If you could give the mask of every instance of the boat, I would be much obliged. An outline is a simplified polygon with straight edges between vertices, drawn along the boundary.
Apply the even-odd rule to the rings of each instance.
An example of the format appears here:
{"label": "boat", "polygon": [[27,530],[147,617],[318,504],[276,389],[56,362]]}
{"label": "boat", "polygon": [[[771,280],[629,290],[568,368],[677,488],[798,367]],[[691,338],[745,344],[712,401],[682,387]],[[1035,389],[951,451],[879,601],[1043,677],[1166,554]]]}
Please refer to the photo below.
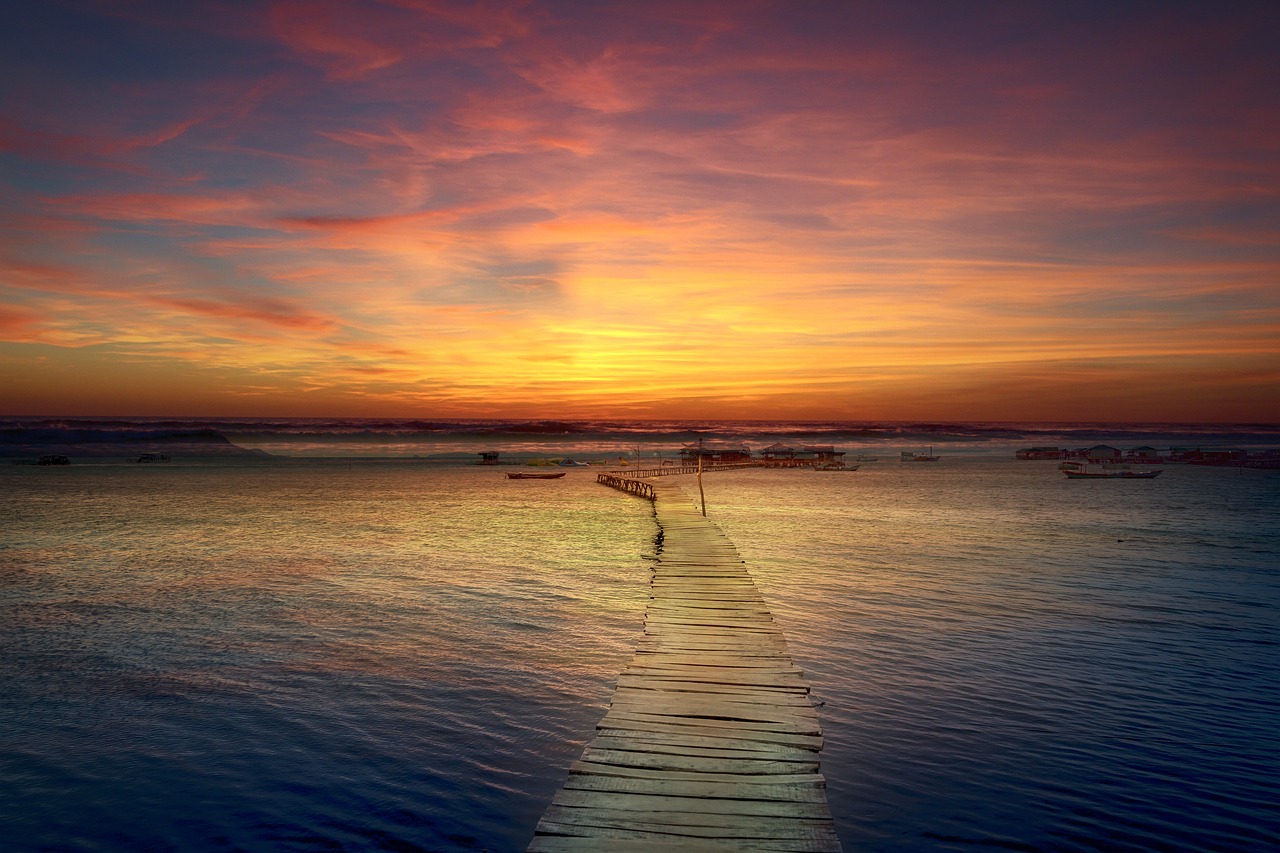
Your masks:
{"label": "boat", "polygon": [[1135,471],[1127,468],[1109,468],[1103,465],[1097,470],[1090,470],[1082,463],[1064,463],[1059,466],[1068,479],[1153,479],[1162,473],[1162,469]]}
{"label": "boat", "polygon": [[931,446],[930,445],[928,454],[919,453],[911,451],[901,451],[900,462],[939,462],[940,456],[933,455]]}
{"label": "boat", "polygon": [[543,479],[545,480],[563,478],[567,472],[507,472],[506,475],[508,479]]}
{"label": "boat", "polygon": [[856,464],[849,464],[841,462],[830,462],[822,464],[815,465],[813,470],[826,471],[856,471],[860,465]]}

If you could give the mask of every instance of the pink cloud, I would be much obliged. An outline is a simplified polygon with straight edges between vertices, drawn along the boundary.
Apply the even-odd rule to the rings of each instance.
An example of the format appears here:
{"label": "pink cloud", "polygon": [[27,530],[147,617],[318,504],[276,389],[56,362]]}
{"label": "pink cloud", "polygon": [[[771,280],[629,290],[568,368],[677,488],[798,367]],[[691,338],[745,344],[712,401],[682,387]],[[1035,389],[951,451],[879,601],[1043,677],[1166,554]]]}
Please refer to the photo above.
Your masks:
{"label": "pink cloud", "polygon": [[339,328],[339,324],[334,320],[282,300],[240,296],[231,301],[224,302],[188,297],[174,297],[152,296],[145,300],[156,305],[174,308],[199,316],[236,320],[247,320],[293,330],[312,332],[330,332]]}
{"label": "pink cloud", "polygon": [[39,315],[34,312],[16,307],[0,305],[0,335],[4,335],[8,340],[19,340],[28,338],[27,332],[39,321]]}
{"label": "pink cloud", "polygon": [[400,52],[360,33],[368,28],[368,18],[345,4],[314,2],[276,2],[271,9],[271,21],[274,31],[288,47],[304,58],[326,68],[331,77],[341,80],[353,80],[397,63],[403,58]]}

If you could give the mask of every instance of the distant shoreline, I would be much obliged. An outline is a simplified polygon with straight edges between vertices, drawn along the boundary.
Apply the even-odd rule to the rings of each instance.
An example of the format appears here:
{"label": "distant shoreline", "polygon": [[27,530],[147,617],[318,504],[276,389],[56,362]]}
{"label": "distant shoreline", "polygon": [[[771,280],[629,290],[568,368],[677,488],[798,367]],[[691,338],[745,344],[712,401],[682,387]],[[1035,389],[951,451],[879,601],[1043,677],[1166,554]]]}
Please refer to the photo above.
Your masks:
{"label": "distant shoreline", "polygon": [[951,422],[759,421],[588,420],[319,418],[52,418],[0,417],[0,457],[11,459],[56,454],[85,458],[135,458],[147,453],[181,457],[218,457],[253,458],[339,456],[464,458],[485,451],[499,451],[508,459],[524,456],[570,455],[650,457],[677,454],[681,447],[700,442],[758,448],[774,443],[823,444],[854,452],[878,452],[929,445],[947,448],[993,448],[1020,443],[1074,447],[1099,443],[1208,448],[1240,447],[1254,449],[1280,447],[1280,424],[992,423]]}

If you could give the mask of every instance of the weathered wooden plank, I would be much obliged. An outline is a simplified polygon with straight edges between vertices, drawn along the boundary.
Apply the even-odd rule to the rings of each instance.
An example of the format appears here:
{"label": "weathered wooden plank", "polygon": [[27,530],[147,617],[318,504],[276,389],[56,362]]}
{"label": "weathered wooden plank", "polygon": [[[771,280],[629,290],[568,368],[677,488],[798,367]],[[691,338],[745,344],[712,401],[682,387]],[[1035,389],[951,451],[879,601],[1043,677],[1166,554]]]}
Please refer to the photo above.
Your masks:
{"label": "weathered wooden plank", "polygon": [[816,772],[819,766],[816,757],[807,762],[772,758],[710,758],[693,755],[675,755],[657,752],[647,753],[619,750],[598,749],[588,746],[582,754],[582,761],[593,764],[610,764],[620,767],[631,767],[655,770],[671,770],[687,772],[757,775],[788,775],[800,772]]}
{"label": "weathered wooden plank", "polygon": [[570,775],[575,774],[677,781],[716,781],[746,784],[791,785],[810,785],[825,786],[825,778],[816,771],[790,765],[790,772],[744,774],[724,772],[710,772],[673,768],[652,768],[579,760],[570,765]]}
{"label": "weathered wooden plank", "polygon": [[721,736],[736,739],[801,746],[817,751],[821,748],[823,738],[819,735],[799,734],[742,728],[684,725],[673,722],[660,721],[660,718],[640,719],[621,717],[610,718],[606,716],[598,725],[598,730],[608,730],[694,734],[707,737]]}
{"label": "weathered wooden plank", "polygon": [[650,652],[634,656],[630,666],[653,670],[668,669],[699,668],[754,669],[803,676],[804,670],[791,664],[790,660],[781,656],[772,661],[756,657],[751,658],[729,655],[702,655],[698,656],[666,652]]}
{"label": "weathered wooden plank", "polygon": [[731,656],[742,659],[754,658],[790,662],[786,645],[767,635],[755,635],[757,639],[736,641],[732,639],[682,636],[671,634],[643,635],[637,641],[636,654],[679,654],[711,656]]}
{"label": "weathered wooden plank", "polygon": [[772,634],[777,628],[750,628],[746,625],[733,628],[727,626],[707,625],[665,625],[660,622],[646,622],[644,629],[646,637],[657,637],[662,634],[673,635],[699,635],[699,637],[734,637],[738,634]]}
{"label": "weathered wooden plank", "polygon": [[[705,839],[677,839],[648,834],[643,840],[616,838],[610,838],[606,847],[612,853],[648,853],[665,850],[678,851],[682,853],[720,853],[743,850],[738,840]],[[601,837],[593,834],[585,836],[537,835],[527,848],[527,853],[601,853]],[[764,849],[753,845],[753,849]]]}
{"label": "weathered wooden plank", "polygon": [[[656,851],[679,851],[683,853],[723,853],[729,851],[801,851],[805,853],[827,853],[840,850],[838,846],[815,846],[815,842],[806,842],[804,847],[797,841],[780,841],[756,840],[745,842],[739,839],[706,839],[680,838],[653,833],[642,833],[640,839],[609,836],[606,848],[610,853],[652,853]],[[540,835],[536,837],[527,849],[530,853],[601,853],[601,836]],[[592,832],[593,827],[581,831]]]}
{"label": "weathered wooden plank", "polygon": [[617,682],[618,686],[667,690],[675,692],[740,692],[767,691],[771,690],[801,694],[807,694],[809,690],[807,682],[800,680],[790,682],[778,681],[769,684],[763,681],[737,680],[725,677],[718,678],[708,677],[699,679],[637,674],[633,675],[625,672],[619,675]]}
{"label": "weathered wooden plank", "polygon": [[820,731],[816,709],[785,706],[781,707],[749,703],[738,703],[709,700],[698,700],[677,696],[657,695],[653,697],[613,701],[611,708],[629,712],[728,721],[791,723],[798,719],[812,721],[815,730]]}
{"label": "weathered wooden plank", "polygon": [[809,840],[823,831],[820,819],[806,820],[802,818],[756,817],[749,815],[720,816],[708,814],[701,815],[665,814],[656,815],[660,820],[644,812],[630,813],[605,809],[580,808],[560,809],[553,807],[538,826],[585,826],[645,832],[659,832],[670,835],[710,838],[768,839],[777,841],[795,839]]}
{"label": "weathered wooden plank", "polygon": [[620,777],[571,774],[565,785],[566,789],[620,793],[787,802],[826,803],[826,794],[824,788],[771,784],[755,784],[715,781],[682,781],[626,778]]}
{"label": "weathered wooden plank", "polygon": [[805,694],[776,693],[762,698],[751,693],[738,693],[694,690],[686,691],[647,690],[631,688],[615,692],[610,706],[655,707],[666,705],[679,706],[688,701],[684,707],[702,709],[715,709],[723,706],[725,712],[742,711],[794,712],[799,716],[811,718],[815,717],[814,709]]}
{"label": "weathered wooden plank", "polygon": [[777,631],[777,625],[771,616],[735,610],[705,610],[677,612],[651,610],[647,613],[646,624],[679,625],[713,625],[717,626],[757,628],[769,631]]}
{"label": "weathered wooden plank", "polygon": [[750,749],[752,745],[760,751],[779,750],[774,755],[781,758],[790,756],[793,750],[804,750],[812,758],[816,748],[814,741],[821,741],[814,736],[762,737],[761,733],[750,731],[738,732],[722,729],[699,731],[686,726],[665,726],[661,724],[628,724],[623,729],[601,724],[596,730],[595,737],[628,739],[639,744],[669,742],[674,743],[687,742],[694,745],[731,749]]}
{"label": "weathered wooden plank", "polygon": [[617,678],[619,686],[635,689],[644,689],[674,693],[701,694],[728,694],[746,696],[766,695],[770,692],[789,695],[793,697],[807,697],[807,687],[772,687],[768,688],[746,685],[723,684],[707,682],[669,681],[643,677],[629,677],[624,673]]}
{"label": "weathered wooden plank", "polygon": [[646,665],[642,662],[627,666],[620,674],[672,681],[719,681],[719,683],[738,683],[755,684],[750,676],[754,675],[763,680],[757,683],[775,686],[783,681],[790,686],[801,686],[809,683],[795,669],[778,665],[766,656],[753,659],[760,662],[758,666],[725,664],[700,666],[695,664],[672,664]]}
{"label": "weathered wooden plank", "polygon": [[672,820],[685,820],[684,815],[736,815],[769,816],[788,818],[831,818],[827,802],[770,801],[602,792],[604,791],[562,790],[553,795],[552,804],[564,807],[602,809],[670,815]]}
{"label": "weathered wooden plank", "polygon": [[607,715],[595,725],[597,730],[611,729],[621,731],[667,731],[674,734],[696,734],[709,738],[723,736],[745,740],[758,740],[763,743],[782,743],[811,748],[816,752],[822,748],[822,735],[804,734],[793,734],[788,731],[771,731],[743,726],[720,726],[693,720],[679,721],[651,715]]}
{"label": "weathered wooden plank", "polygon": [[680,601],[664,601],[664,599],[653,599],[645,609],[645,613],[668,613],[673,616],[702,616],[708,613],[741,613],[752,616],[769,616],[769,621],[773,621],[773,617],[763,602],[727,601],[720,593],[716,598],[684,599]]}
{"label": "weathered wooden plank", "polygon": [[[671,694],[663,698],[674,700],[715,700],[717,696],[697,696],[689,694],[717,694],[747,702],[756,697],[764,701],[783,693],[794,699],[806,696],[807,681],[785,674],[775,674],[764,670],[755,680],[737,673],[753,673],[757,670],[746,669],[733,671],[724,669],[694,673],[673,672],[669,670],[639,671],[629,668],[618,676],[617,685],[628,690],[647,691],[645,695],[635,694],[632,698],[657,699],[661,693]],[[777,703],[761,703],[789,705],[796,708],[813,707],[812,702],[789,701]]]}
{"label": "weathered wooden plank", "polygon": [[628,665],[625,671],[632,675],[647,675],[676,680],[684,678],[694,679],[752,675],[766,676],[770,678],[799,680],[801,684],[806,684],[802,670],[757,658],[754,663],[731,661],[726,658],[713,658],[716,662],[708,662],[703,665],[692,663],[661,662],[645,663],[641,657],[641,662]]}
{"label": "weathered wooden plank", "polygon": [[798,717],[788,720],[753,721],[687,716],[675,716],[634,710],[626,706],[612,706],[602,720],[616,726],[619,723],[654,722],[676,725],[686,724],[706,729],[724,729],[736,731],[773,732],[791,734],[818,735],[822,732],[816,719],[810,720]]}
{"label": "weathered wooden plank", "polygon": [[[581,827],[570,824],[549,823],[539,823],[538,832],[566,834],[577,831],[597,842],[597,849],[615,850],[619,841],[641,840],[650,845],[649,849],[677,849],[682,851],[700,849],[704,839],[686,838],[654,826],[644,830],[639,830],[599,827]],[[833,831],[829,833],[815,829],[812,837],[803,839],[793,838],[781,839],[759,838],[728,840],[729,849],[742,851],[803,851],[807,853],[838,853],[841,849]],[[607,839],[607,843],[601,844],[600,839]]]}
{"label": "weathered wooden plank", "polygon": [[811,762],[814,758],[813,752],[803,747],[719,738],[708,738],[695,735],[674,735],[667,733],[650,733],[625,730],[603,730],[588,743],[592,748],[683,755],[715,756],[729,758],[767,758],[773,760],[800,760]]}
{"label": "weathered wooden plank", "polygon": [[678,745],[638,743],[632,738],[596,738],[592,739],[590,745],[593,749],[600,750],[631,752],[647,755],[665,755],[728,760],[746,759],[751,760],[773,760],[806,761],[801,756],[807,756],[807,764],[814,760],[814,752],[797,749],[793,754],[775,755],[740,750]]}
{"label": "weathered wooden plank", "polygon": [[674,652],[682,651],[692,654],[727,654],[742,657],[767,657],[790,660],[785,643],[781,638],[757,634],[747,637],[712,639],[674,634],[661,635],[642,635],[637,642],[637,653]]}

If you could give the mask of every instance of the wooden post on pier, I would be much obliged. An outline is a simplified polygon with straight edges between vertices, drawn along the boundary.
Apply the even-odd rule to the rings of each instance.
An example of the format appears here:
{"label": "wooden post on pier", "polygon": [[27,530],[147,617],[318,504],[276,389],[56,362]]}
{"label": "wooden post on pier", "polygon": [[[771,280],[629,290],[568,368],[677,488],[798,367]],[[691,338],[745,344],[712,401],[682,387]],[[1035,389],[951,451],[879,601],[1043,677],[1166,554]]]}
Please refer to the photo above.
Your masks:
{"label": "wooden post on pier", "polygon": [[699,451],[697,479],[698,484],[701,508],[701,514],[705,519],[706,515],[705,494],[703,488],[702,474],[703,470],[703,456]]}
{"label": "wooden post on pier", "polygon": [[[822,733],[803,673],[791,660],[784,639],[732,542],[691,503],[681,488],[658,476],[649,481],[662,547],[654,564],[644,632],[631,663],[619,677],[609,710],[537,826],[529,853],[744,850],[840,851],[819,768]],[[619,476],[599,482],[631,491]]]}

